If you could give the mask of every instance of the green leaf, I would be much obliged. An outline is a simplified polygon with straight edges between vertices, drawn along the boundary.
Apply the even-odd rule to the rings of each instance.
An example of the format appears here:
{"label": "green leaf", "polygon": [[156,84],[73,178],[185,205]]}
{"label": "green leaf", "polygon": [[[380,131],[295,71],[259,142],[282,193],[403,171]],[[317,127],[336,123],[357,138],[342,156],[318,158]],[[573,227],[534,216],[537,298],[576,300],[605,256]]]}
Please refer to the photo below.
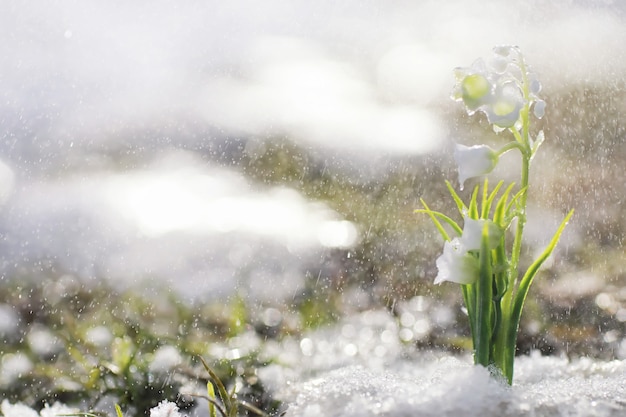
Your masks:
{"label": "green leaf", "polygon": [[523,187],[525,188],[520,189],[513,197],[507,206],[506,211],[508,214],[509,212],[510,214],[512,205],[516,203],[519,199],[520,201],[521,196],[525,194],[527,190],[527,187]]}
{"label": "green leaf", "polygon": [[514,352],[517,336],[517,332],[525,300],[527,296],[530,287],[539,269],[545,260],[550,256],[557,244],[563,231],[574,212],[573,208],[566,216],[553,236],[549,244],[535,261],[531,265],[526,272],[521,280],[516,293],[512,307],[511,314],[511,320],[507,343],[509,349]]}
{"label": "green leaf", "polygon": [[479,278],[477,282],[478,288],[478,297],[475,332],[477,333],[474,338],[475,342],[475,363],[480,364],[486,367],[490,364],[491,341],[492,329],[492,316],[493,278],[491,264],[491,251],[489,248],[489,225],[486,223],[483,228],[479,258]]}
{"label": "green leaf", "polygon": [[475,219],[479,219],[478,208],[477,199],[479,190],[479,186],[477,185],[474,189],[472,193],[469,208],[467,215],[470,218]]}
{"label": "green leaf", "polygon": [[505,221],[506,217],[506,210],[508,197],[511,191],[515,184],[511,183],[504,192],[498,201],[494,214],[493,221],[500,226],[504,230],[508,228],[509,222]]}
{"label": "green leaf", "polygon": [[236,412],[237,407],[233,399],[226,389],[222,382],[202,357],[199,357],[205,369],[209,374],[211,378],[217,387],[219,395],[226,409],[229,416]]}
{"label": "green leaf", "polygon": [[209,417],[216,417],[216,412],[215,405],[214,403],[216,399],[214,385],[210,382],[212,381],[208,381],[207,384],[207,390],[208,398],[210,399],[208,409],[209,407]]}
{"label": "green leaf", "polygon": [[117,403],[114,405],[117,417],[123,417],[123,414],[120,406]]}
{"label": "green leaf", "polygon": [[452,197],[456,204],[458,209],[461,216],[465,216],[468,210],[461,198],[459,196],[454,189],[452,185],[449,181],[446,180],[445,182],[448,189]]}
{"label": "green leaf", "polygon": [[423,200],[421,200],[422,204],[427,208],[423,210],[419,209],[414,211],[416,213],[425,213],[429,215],[437,228],[439,232],[445,241],[449,241],[450,239],[447,233],[437,218],[438,217],[440,218],[453,228],[453,229],[457,235],[462,236],[462,228],[453,220],[444,214],[443,213],[430,210]]}
{"label": "green leaf", "polygon": [[[483,205],[482,209],[481,218],[485,219],[489,218],[489,214],[491,211],[492,204],[498,192],[502,186],[504,182],[505,181],[500,181],[492,191],[488,198],[486,202],[483,201]],[[487,185],[485,182],[485,186]]]}

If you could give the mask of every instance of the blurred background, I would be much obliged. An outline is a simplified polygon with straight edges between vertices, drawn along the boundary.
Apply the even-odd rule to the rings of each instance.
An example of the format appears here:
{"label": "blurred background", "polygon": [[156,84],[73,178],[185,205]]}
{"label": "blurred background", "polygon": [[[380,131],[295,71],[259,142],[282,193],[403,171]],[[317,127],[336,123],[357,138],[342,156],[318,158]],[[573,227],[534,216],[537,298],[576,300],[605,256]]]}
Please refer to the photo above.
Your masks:
{"label": "blurred background", "polygon": [[[607,355],[625,357],[626,287],[623,252],[626,138],[626,3],[600,0],[518,1],[303,1],[299,0],[235,1],[3,1],[0,7],[0,270],[5,284],[67,279],[139,289],[146,295],[166,288],[191,301],[227,303],[234,295],[254,305],[311,308],[310,323],[381,305],[393,311],[399,301],[423,296],[454,301],[441,317],[457,314],[458,289],[452,285],[432,286],[442,242],[427,217],[412,213],[422,197],[439,211],[454,210],[443,180],[457,181],[451,153],[453,143],[501,143],[509,139],[495,135],[482,117],[467,117],[461,105],[450,100],[454,66],[467,66],[499,44],[518,44],[543,84],[542,96],[548,102],[546,117],[535,125],[546,131],[546,140],[532,167],[527,258],[543,248],[567,211],[576,209],[575,217],[533,291],[525,333],[550,336],[529,342],[546,350],[592,344]],[[489,179],[515,179],[518,171],[515,155],[508,155]]]}

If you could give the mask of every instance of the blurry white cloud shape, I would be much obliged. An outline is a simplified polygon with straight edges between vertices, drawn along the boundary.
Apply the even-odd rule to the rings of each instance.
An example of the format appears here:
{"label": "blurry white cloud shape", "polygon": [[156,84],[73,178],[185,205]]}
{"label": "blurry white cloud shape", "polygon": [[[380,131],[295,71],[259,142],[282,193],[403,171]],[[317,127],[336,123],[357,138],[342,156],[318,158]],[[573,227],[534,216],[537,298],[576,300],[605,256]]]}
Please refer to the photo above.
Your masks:
{"label": "blurry white cloud shape", "polygon": [[283,187],[276,187],[265,190],[253,190],[244,177],[237,173],[218,168],[208,170],[195,166],[189,163],[178,166],[170,163],[156,164],[153,168],[112,175],[104,179],[104,198],[107,205],[137,227],[145,237],[156,237],[174,232],[193,234],[210,234],[234,232],[257,235],[277,240],[289,246],[301,247],[312,246],[349,247],[356,242],[356,228],[322,203],[308,201],[296,191]]}
{"label": "blurry white cloud shape", "polygon": [[[50,149],[73,140],[77,148],[124,140],[125,132],[146,129],[153,131],[191,121],[206,121],[227,135],[242,133],[250,135],[290,135],[293,139],[349,152],[368,151],[402,153],[431,152],[447,139],[439,103],[446,102],[452,83],[452,67],[470,65],[475,58],[487,55],[495,44],[519,44],[547,88],[558,90],[576,82],[623,83],[626,78],[626,57],[624,53],[626,2],[572,0],[503,2],[496,0],[432,2],[378,2],[344,1],[267,0],[261,3],[247,0],[174,2],[169,0],[124,2],[95,0],[60,2],[8,0],[0,3],[0,27],[6,41],[0,44],[3,100],[1,107],[7,130],[36,145],[47,139]],[[140,137],[137,141],[152,141],[152,136]]]}
{"label": "blurry white cloud shape", "polygon": [[248,78],[223,77],[217,79],[208,85],[204,97],[208,100],[200,107],[205,109],[204,115],[210,122],[228,130],[253,134],[288,134],[292,137],[327,147],[359,150],[421,153],[430,151],[442,143],[444,132],[435,113],[413,105],[380,101],[376,88],[354,64],[329,57],[313,44],[301,40],[267,37],[258,41],[252,54],[255,70]]}

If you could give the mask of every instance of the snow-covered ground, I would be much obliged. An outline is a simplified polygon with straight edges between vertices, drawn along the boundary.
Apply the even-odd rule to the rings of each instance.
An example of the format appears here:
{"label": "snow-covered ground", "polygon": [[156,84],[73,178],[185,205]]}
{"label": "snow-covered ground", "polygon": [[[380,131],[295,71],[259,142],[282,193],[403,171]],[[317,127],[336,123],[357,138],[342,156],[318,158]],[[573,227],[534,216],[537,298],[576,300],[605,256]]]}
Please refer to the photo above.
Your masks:
{"label": "snow-covered ground", "polygon": [[492,378],[485,368],[473,366],[470,356],[457,356],[441,351],[420,351],[399,342],[397,324],[386,311],[371,311],[350,318],[331,329],[316,332],[299,341],[299,346],[282,345],[278,363],[260,371],[260,377],[286,400],[287,416],[299,417],[430,416],[436,417],[537,416],[571,417],[576,416],[617,417],[626,414],[626,360],[603,362],[588,358],[542,357],[539,353],[519,357],[516,362],[514,383],[512,387]]}

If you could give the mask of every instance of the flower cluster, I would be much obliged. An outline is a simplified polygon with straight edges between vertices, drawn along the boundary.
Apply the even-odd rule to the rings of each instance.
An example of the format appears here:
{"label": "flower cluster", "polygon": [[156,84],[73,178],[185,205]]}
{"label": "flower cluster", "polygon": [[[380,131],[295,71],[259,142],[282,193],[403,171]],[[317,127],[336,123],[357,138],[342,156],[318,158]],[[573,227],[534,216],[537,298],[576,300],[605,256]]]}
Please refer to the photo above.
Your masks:
{"label": "flower cluster", "polygon": [[485,145],[480,145],[469,147],[457,143],[455,151],[455,159],[458,166],[460,187],[462,191],[465,180],[490,173],[496,166],[501,155],[515,147],[527,153],[529,160],[543,141],[543,131],[539,131],[534,139],[528,132],[530,109],[539,120],[545,114],[546,102],[538,96],[541,86],[536,74],[526,64],[518,47],[512,46],[499,46],[494,49],[493,56],[487,61],[480,58],[469,67],[461,67],[454,69],[456,81],[452,94],[453,100],[462,101],[469,116],[478,111],[484,113],[496,133],[508,129],[514,136],[516,141],[508,144],[496,151]]}
{"label": "flower cluster", "polygon": [[496,131],[508,128],[515,127],[519,130],[522,124],[522,110],[525,106],[532,107],[536,117],[542,118],[545,110],[545,102],[537,96],[541,89],[541,85],[535,74],[528,69],[525,64],[519,48],[514,46],[501,46],[495,48],[492,58],[487,62],[481,58],[475,61],[471,67],[459,68],[455,69],[456,84],[452,94],[452,98],[465,104],[468,114],[471,115],[477,111],[483,112]]}
{"label": "flower cluster", "polygon": [[[543,131],[539,131],[533,138],[530,127],[530,115],[540,118],[544,116],[545,102],[538,96],[541,86],[536,76],[526,64],[519,48],[511,46],[494,47],[494,54],[489,61],[478,59],[471,67],[455,69],[456,83],[452,96],[454,100],[463,102],[469,115],[479,112],[483,112],[496,132],[509,131],[513,139],[496,151],[486,145],[471,146],[456,145],[454,156],[458,166],[459,183],[461,191],[466,180],[488,174],[495,168],[501,155],[512,150],[520,151],[522,163],[521,181],[517,191],[513,191],[517,184],[513,183],[504,188],[502,181],[490,190],[486,179],[481,190],[477,185],[466,205],[448,181],[447,186],[463,220],[462,229],[450,216],[431,210],[423,200],[424,210],[416,210],[430,216],[445,242],[442,255],[435,261],[438,269],[435,285],[447,281],[460,284],[470,322],[475,363],[497,369],[512,384],[517,333],[523,305],[530,286],[539,268],[553,251],[572,212],[566,216],[547,247],[522,275],[518,270],[526,212],[530,163],[544,139]],[[447,224],[455,234],[452,238],[441,222]],[[513,238],[512,244],[506,243],[509,237]]]}

